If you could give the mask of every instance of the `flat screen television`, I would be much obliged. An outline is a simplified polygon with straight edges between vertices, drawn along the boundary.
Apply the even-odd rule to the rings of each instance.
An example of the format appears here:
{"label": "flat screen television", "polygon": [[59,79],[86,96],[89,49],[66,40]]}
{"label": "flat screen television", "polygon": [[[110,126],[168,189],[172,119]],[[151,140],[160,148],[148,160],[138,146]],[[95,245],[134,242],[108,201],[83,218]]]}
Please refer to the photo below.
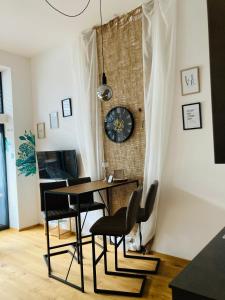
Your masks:
{"label": "flat screen television", "polygon": [[42,179],[59,179],[78,178],[78,165],[77,161],[76,152],[75,150],[65,150],[63,151],[47,151],[37,152],[37,157],[39,172],[39,177]]}

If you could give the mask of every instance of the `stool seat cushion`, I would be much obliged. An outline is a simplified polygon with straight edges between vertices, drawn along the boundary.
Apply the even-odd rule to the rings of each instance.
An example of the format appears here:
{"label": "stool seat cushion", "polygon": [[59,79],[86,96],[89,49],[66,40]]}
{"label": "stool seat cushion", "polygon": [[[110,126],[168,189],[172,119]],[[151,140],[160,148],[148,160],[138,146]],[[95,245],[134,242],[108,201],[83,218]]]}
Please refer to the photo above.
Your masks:
{"label": "stool seat cushion", "polygon": [[100,218],[90,229],[90,232],[95,235],[105,235],[118,236],[125,235],[127,234],[126,225],[126,218],[122,218],[119,216],[114,216],[116,215],[112,216],[108,216]]}
{"label": "stool seat cushion", "polygon": [[[96,202],[91,202],[93,203],[88,204],[90,203],[80,203],[80,211],[83,212],[92,211],[100,209],[104,209],[105,208],[105,204]],[[78,209],[78,205],[70,205],[71,209],[75,210],[76,212]]]}
{"label": "stool seat cushion", "polygon": [[44,217],[47,221],[51,221],[60,219],[76,217],[77,216],[77,212],[75,210],[68,208],[70,209],[65,209],[51,210],[47,212],[47,219],[44,211],[43,213]]}
{"label": "stool seat cushion", "polygon": [[142,194],[142,189],[138,189],[131,194],[128,204],[128,207],[121,210],[117,213],[112,216],[108,216],[100,218],[91,228],[90,231],[93,235],[101,235],[118,236],[127,235],[132,229],[136,222],[138,209],[140,205],[140,202]]}

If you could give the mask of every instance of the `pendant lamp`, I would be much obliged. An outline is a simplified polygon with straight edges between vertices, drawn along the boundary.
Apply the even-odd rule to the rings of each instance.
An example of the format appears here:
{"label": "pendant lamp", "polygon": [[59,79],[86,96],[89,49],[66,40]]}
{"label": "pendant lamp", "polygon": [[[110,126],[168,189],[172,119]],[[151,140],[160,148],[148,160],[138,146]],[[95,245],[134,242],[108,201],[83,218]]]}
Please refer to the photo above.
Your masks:
{"label": "pendant lamp", "polygon": [[112,98],[113,94],[112,89],[108,84],[107,86],[107,78],[104,69],[104,54],[103,37],[103,33],[102,26],[103,28],[102,13],[102,9],[101,0],[100,1],[100,9],[101,27],[101,34],[102,50],[101,48],[102,56],[102,79],[101,84],[97,89],[97,95],[98,99],[104,101],[108,101]]}

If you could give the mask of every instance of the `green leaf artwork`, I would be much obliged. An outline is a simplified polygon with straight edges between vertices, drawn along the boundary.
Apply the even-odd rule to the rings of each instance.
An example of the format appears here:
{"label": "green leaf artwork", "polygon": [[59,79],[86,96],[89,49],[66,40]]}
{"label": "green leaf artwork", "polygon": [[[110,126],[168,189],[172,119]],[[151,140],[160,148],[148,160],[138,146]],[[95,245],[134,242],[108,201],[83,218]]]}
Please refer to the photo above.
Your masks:
{"label": "green leaf artwork", "polygon": [[16,165],[19,171],[19,173],[27,177],[36,174],[36,164],[35,145],[35,136],[31,131],[29,132],[25,131],[24,135],[19,137],[19,138],[22,142],[20,146],[19,147],[18,158],[16,162]]}

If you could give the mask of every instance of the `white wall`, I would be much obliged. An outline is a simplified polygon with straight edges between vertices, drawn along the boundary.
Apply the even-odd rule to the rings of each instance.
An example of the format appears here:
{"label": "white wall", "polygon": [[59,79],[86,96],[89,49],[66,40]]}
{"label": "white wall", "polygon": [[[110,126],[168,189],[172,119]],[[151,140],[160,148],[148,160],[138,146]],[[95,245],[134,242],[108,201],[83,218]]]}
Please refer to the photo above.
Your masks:
{"label": "white wall", "polygon": [[32,109],[31,86],[30,59],[8,53],[0,50],[0,69],[3,74],[3,88],[5,111],[10,116],[9,123],[6,127],[6,136],[10,141],[11,144],[9,152],[7,155],[8,179],[9,191],[9,202],[10,226],[20,229],[24,227],[30,226],[38,223],[38,218],[36,192],[36,176],[26,177],[16,174],[16,169],[15,167],[17,150],[19,146],[19,136],[24,134],[24,130],[31,130],[33,126]]}
{"label": "white wall", "polygon": [[[75,149],[77,153],[79,165],[79,174],[83,175],[83,169],[81,161],[75,133],[75,126],[79,127],[74,114],[70,117],[63,118],[62,111],[61,100],[68,98],[72,98],[72,110],[77,104],[77,100],[73,96],[74,91],[73,84],[74,86],[73,73],[73,51],[72,45],[68,44],[60,48],[55,48],[41,54],[33,58],[31,63],[32,71],[32,86],[33,100],[34,122],[34,126],[40,122],[45,122],[46,134],[46,139],[37,139],[37,151],[64,150]],[[56,111],[59,113],[59,129],[50,129],[49,113]]]}
{"label": "white wall", "polygon": [[[162,187],[162,193],[159,206],[159,214],[156,239],[154,245],[154,249],[161,252],[185,258],[192,259],[219,230],[224,226],[225,214],[225,204],[224,200],[225,190],[224,180],[225,176],[225,165],[214,165],[211,100],[209,63],[208,32],[206,0],[178,0],[178,28],[177,51],[177,79],[173,121],[164,180]],[[34,123],[45,122],[47,139],[37,141],[37,150],[50,150],[72,148],[77,149],[77,145],[75,133],[76,120],[75,116],[63,119],[61,109],[61,99],[73,96],[72,57],[71,45],[66,45],[60,48],[50,50],[32,59],[32,81],[34,108]],[[203,130],[183,131],[181,104],[202,101]],[[180,70],[192,66],[200,66],[201,78],[201,93],[188,96],[181,96],[180,81]],[[53,111],[58,111],[60,116],[60,128],[55,130],[49,129],[49,114]],[[76,99],[72,98],[73,106],[76,105]]]}
{"label": "white wall", "polygon": [[[37,139],[37,151],[59,150],[72,149],[77,149],[77,143],[75,133],[75,126],[79,126],[76,121],[75,115],[74,114],[70,117],[63,118],[62,111],[61,100],[68,98],[72,98],[72,110],[77,103],[73,96],[74,88],[73,71],[72,64],[73,66],[72,46],[70,45],[63,46],[65,47],[53,49],[33,58],[31,63],[32,73],[32,87],[33,99],[34,121],[35,127],[38,122],[45,122],[46,128],[46,139]],[[50,129],[49,113],[56,111],[59,113],[59,129]]]}
{"label": "white wall", "polygon": [[[48,150],[65,149],[65,147],[74,148],[76,145],[76,141],[75,136],[71,134],[76,123],[75,117],[62,118],[61,100],[67,98],[72,97],[73,80],[72,75],[72,56],[69,45],[68,47],[50,50],[32,59],[32,88],[34,107],[34,120],[35,124],[39,122],[46,122],[46,139],[37,139],[37,150]],[[49,113],[59,111],[59,129],[50,129]],[[74,98],[72,103],[74,106]]]}
{"label": "white wall", "polygon": [[[225,224],[225,186],[224,182],[225,174],[225,165],[214,165],[214,157],[211,100],[208,31],[206,0],[183,0],[178,2],[178,29],[177,52],[177,65],[176,69],[177,75],[176,93],[173,120],[172,130],[165,174],[165,182],[162,188],[162,195],[160,201],[157,235],[154,247],[157,251],[189,259],[193,258],[219,230],[223,228]],[[180,81],[180,70],[191,66],[200,66],[201,88],[201,93],[195,95],[181,96]],[[197,130],[183,131],[182,126],[182,120],[181,105],[193,102],[202,102],[203,129]]]}

